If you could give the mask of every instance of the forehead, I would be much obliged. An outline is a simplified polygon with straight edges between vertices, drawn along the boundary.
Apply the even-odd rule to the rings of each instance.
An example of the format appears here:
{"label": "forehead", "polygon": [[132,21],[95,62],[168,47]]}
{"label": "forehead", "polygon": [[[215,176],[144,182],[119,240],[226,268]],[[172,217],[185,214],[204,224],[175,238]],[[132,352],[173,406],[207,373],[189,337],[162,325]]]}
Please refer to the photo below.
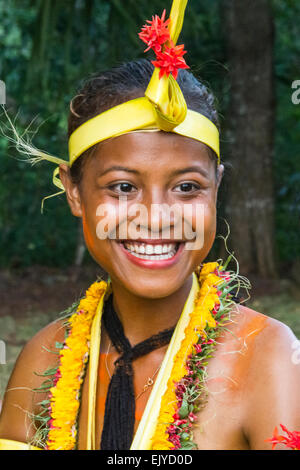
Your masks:
{"label": "forehead", "polygon": [[104,171],[111,165],[122,165],[138,169],[145,172],[150,171],[166,170],[170,168],[176,168],[197,163],[209,170],[214,168],[213,162],[209,155],[206,145],[193,139],[175,134],[161,131],[153,132],[134,132],[122,135],[105,141],[100,144],[94,153],[91,163],[93,169]]}

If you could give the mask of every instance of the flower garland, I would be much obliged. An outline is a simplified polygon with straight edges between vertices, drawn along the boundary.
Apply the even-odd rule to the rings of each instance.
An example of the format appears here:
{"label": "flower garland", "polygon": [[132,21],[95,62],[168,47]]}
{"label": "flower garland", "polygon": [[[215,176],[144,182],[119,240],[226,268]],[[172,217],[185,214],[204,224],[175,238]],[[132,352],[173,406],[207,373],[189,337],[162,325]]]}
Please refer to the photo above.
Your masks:
{"label": "flower garland", "polygon": [[[180,349],[175,357],[171,375],[168,382],[167,390],[162,399],[158,423],[168,423],[163,425],[158,425],[153,438],[153,449],[188,449],[196,447],[192,441],[192,423],[197,419],[195,414],[205,403],[205,389],[204,384],[207,360],[211,355],[215,347],[215,337],[219,335],[222,322],[225,318],[225,304],[224,299],[230,297],[228,284],[233,278],[217,263],[208,263],[203,265],[198,275],[201,287],[187,328]],[[45,437],[47,450],[71,450],[76,448],[77,434],[77,421],[80,403],[80,392],[89,355],[89,342],[92,322],[99,303],[107,288],[107,283],[103,281],[92,284],[79,304],[76,310],[67,321],[67,335],[64,343],[55,343],[60,349],[58,367],[45,372],[46,376],[54,375],[49,390],[49,398],[41,403],[47,413],[47,419],[43,418],[45,422],[46,432]],[[41,387],[44,392],[46,387]]]}
{"label": "flower garland", "polygon": [[[206,385],[208,360],[216,350],[216,340],[230,319],[230,313],[234,304],[231,290],[242,287],[247,289],[251,286],[235,273],[226,271],[231,255],[223,265],[216,263],[207,263],[195,270],[201,284],[180,349],[174,359],[172,370],[167,385],[167,389],[162,398],[158,422],[152,440],[152,450],[189,450],[197,448],[193,440],[193,425],[197,419],[197,413],[205,406],[207,395]],[[92,322],[99,303],[107,288],[106,282],[102,281],[92,284],[79,304],[74,304],[71,309],[72,315],[68,310],[67,333],[64,343],[56,343],[56,347],[60,349],[60,364],[56,368],[48,369],[43,375],[48,378],[38,391],[49,391],[49,399],[41,401],[43,412],[33,417],[43,423],[37,431],[35,442],[40,448],[43,444],[46,450],[71,450],[76,448],[77,434],[77,422],[80,403],[80,391],[89,355],[89,342]],[[279,442],[294,450],[300,450],[300,433],[288,431],[286,426],[280,425],[287,436],[279,435],[276,427],[272,437],[265,441],[272,443],[272,450]]]}
{"label": "flower garland", "polygon": [[100,298],[104,295],[107,286],[106,282],[102,281],[93,283],[86,293],[86,297],[80,301],[77,311],[72,315],[68,321],[68,325],[70,329],[69,335],[60,351],[60,364],[54,376],[53,385],[50,389],[49,399],[50,403],[48,407],[50,418],[47,424],[49,428],[46,449],[49,450],[70,450],[75,448],[77,431],[76,426],[77,417],[80,403],[79,398],[80,390],[84,375],[84,371],[89,355],[89,343],[92,321],[95,315]]}
{"label": "flower garland", "polygon": [[187,450],[197,448],[193,440],[192,427],[197,418],[195,414],[204,406],[207,394],[205,385],[207,361],[216,348],[215,338],[220,334],[222,327],[228,319],[232,305],[232,296],[229,292],[228,286],[232,279],[229,273],[224,270],[217,262],[204,264],[200,272],[200,279],[201,288],[196,299],[194,309],[190,316],[190,321],[185,331],[185,336],[182,342],[180,349],[175,357],[170,377],[167,384],[167,389],[162,398],[158,422],[152,441],[152,450],[175,450],[182,449]]}

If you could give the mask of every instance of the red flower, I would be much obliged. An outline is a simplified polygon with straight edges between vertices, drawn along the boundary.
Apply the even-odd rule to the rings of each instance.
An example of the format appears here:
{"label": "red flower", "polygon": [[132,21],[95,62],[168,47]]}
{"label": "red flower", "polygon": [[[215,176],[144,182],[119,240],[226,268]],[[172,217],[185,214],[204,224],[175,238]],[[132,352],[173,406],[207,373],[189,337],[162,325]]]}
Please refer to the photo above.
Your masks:
{"label": "red flower", "polygon": [[294,450],[300,450],[300,432],[295,431],[293,432],[289,431],[284,425],[280,424],[280,425],[282,429],[287,435],[287,437],[282,435],[280,435],[279,436],[277,427],[275,427],[272,438],[266,439],[266,442],[268,442],[272,443],[272,450],[274,450],[275,446],[280,443],[284,444],[285,446],[290,448]]}
{"label": "red flower", "polygon": [[174,450],[179,449],[181,446],[180,442],[180,438],[179,436],[175,434],[171,434],[168,438],[168,440],[174,444]]}
{"label": "red flower", "polygon": [[226,281],[230,281],[231,277],[230,276],[230,272],[228,271],[220,271],[219,274],[220,277],[225,279]]}
{"label": "red flower", "polygon": [[191,422],[195,422],[193,421],[197,420],[197,417],[194,413],[190,412],[188,416],[188,417]]}
{"label": "red flower", "polygon": [[189,68],[184,59],[183,56],[187,51],[184,50],[184,44],[176,46],[171,42],[171,47],[166,46],[163,52],[157,52],[156,55],[158,60],[152,62],[153,65],[160,68],[159,78],[162,78],[165,73],[168,77],[171,72],[176,80],[178,73],[178,69],[185,69]]}
{"label": "red flower", "polygon": [[148,45],[148,48],[144,52],[148,51],[149,49],[153,49],[156,53],[161,51],[162,47],[161,47],[166,41],[170,40],[170,33],[168,28],[169,22],[170,24],[170,19],[165,21],[166,10],[164,10],[161,19],[158,15],[152,16],[152,21],[148,20],[147,21],[150,25],[145,24],[139,34],[140,39]]}
{"label": "red flower", "polygon": [[177,419],[174,423],[175,426],[179,426],[183,424],[186,424],[187,423],[187,419]]}
{"label": "red flower", "polygon": [[194,344],[195,350],[196,350],[196,354],[198,354],[202,352],[202,348],[201,344]]}
{"label": "red flower", "polygon": [[183,384],[178,383],[177,385],[176,383],[176,390],[175,390],[177,398],[182,398],[183,394],[185,393],[186,389],[185,385]]}

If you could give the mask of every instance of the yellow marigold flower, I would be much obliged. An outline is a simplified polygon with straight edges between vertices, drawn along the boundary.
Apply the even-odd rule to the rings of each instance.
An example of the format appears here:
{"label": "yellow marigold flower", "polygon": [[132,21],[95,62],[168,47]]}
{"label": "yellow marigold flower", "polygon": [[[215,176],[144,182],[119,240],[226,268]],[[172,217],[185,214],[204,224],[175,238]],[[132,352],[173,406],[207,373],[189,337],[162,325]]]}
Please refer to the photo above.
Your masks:
{"label": "yellow marigold flower", "polygon": [[86,292],[86,297],[80,301],[77,311],[70,318],[68,323],[71,329],[70,333],[65,342],[66,347],[60,350],[60,364],[59,369],[61,376],[58,380],[55,386],[50,389],[51,396],[50,400],[51,408],[51,415],[52,423],[48,433],[47,446],[49,450],[70,450],[75,448],[77,431],[75,426],[79,407],[79,393],[82,380],[81,376],[88,357],[90,333],[92,322],[98,305],[101,298],[105,293],[107,284],[103,281],[92,284]]}
{"label": "yellow marigold flower", "polygon": [[193,345],[197,343],[199,333],[206,338],[206,333],[204,330],[207,325],[212,328],[216,327],[216,322],[211,312],[217,303],[219,303],[219,299],[216,286],[224,281],[212,272],[218,267],[218,263],[214,263],[208,263],[203,266],[200,273],[200,279],[201,287],[194,304],[194,308],[191,314],[189,323],[185,330],[185,336],[181,343],[180,348],[174,358],[171,374],[167,384],[167,389],[161,400],[161,403],[158,421],[152,440],[152,450],[167,450],[172,448],[173,444],[168,441],[168,431],[169,424],[164,424],[162,428],[161,423],[170,423],[174,422],[173,416],[176,411],[176,394],[174,382],[179,382],[186,374],[186,369],[185,365],[188,357],[192,351]]}

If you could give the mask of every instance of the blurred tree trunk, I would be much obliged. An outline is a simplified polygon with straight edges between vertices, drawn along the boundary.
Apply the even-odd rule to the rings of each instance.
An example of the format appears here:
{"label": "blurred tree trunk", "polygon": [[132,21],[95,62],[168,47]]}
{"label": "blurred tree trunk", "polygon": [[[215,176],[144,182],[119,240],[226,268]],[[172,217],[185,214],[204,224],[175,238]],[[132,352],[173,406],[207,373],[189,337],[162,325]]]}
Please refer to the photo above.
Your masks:
{"label": "blurred tree trunk", "polygon": [[245,274],[255,273],[265,277],[276,277],[276,266],[274,248],[274,207],[272,166],[273,144],[273,128],[275,109],[273,79],[273,19],[269,0],[223,0],[222,11],[224,18],[224,34],[226,45],[231,89],[230,100],[226,122],[226,139],[227,145],[224,161],[228,161],[231,168],[229,176],[229,188],[226,205],[226,217],[230,226],[229,244],[240,264],[240,273]]}

